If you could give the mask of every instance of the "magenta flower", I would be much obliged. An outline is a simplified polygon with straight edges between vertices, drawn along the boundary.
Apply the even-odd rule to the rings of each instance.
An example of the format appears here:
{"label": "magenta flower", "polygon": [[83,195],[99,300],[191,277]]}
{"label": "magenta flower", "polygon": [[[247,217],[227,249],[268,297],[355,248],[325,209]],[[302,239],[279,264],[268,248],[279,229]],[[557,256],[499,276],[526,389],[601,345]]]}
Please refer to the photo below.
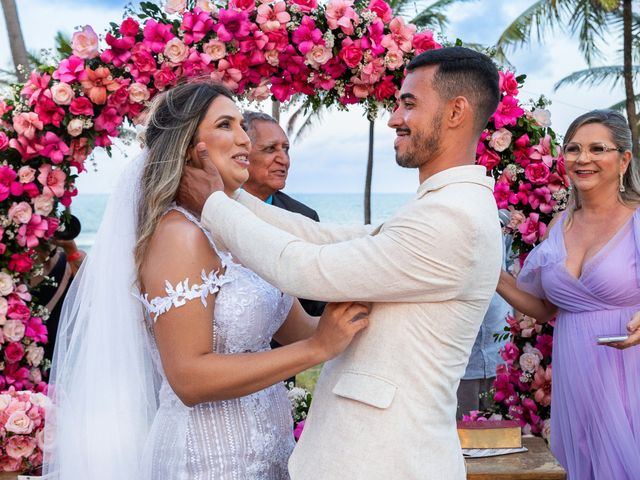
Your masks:
{"label": "magenta flower", "polygon": [[553,340],[553,336],[546,334],[537,336],[536,343],[535,347],[540,351],[544,358],[551,357],[552,352]]}
{"label": "magenta flower", "polygon": [[306,55],[315,45],[324,45],[322,32],[317,28],[313,19],[308,16],[304,16],[299,27],[292,32],[292,40],[294,44],[298,45],[298,48],[301,53]]}
{"label": "magenta flower", "polygon": [[65,83],[69,84],[77,80],[82,80],[84,75],[84,60],[76,56],[72,55],[69,58],[62,60],[53,74],[53,78]]}
{"label": "magenta flower", "polygon": [[53,169],[51,165],[47,164],[44,164],[38,168],[40,173],[37,179],[44,187],[43,190],[43,195],[51,197],[61,197],[64,193],[64,183],[66,179],[66,175],[61,169]]}
{"label": "magenta flower", "polygon": [[46,326],[42,324],[42,319],[38,317],[33,317],[26,323],[25,336],[30,338],[39,343],[47,343],[47,331]]}
{"label": "magenta flower", "polygon": [[101,132],[106,132],[110,136],[117,136],[117,128],[122,124],[123,118],[114,107],[109,106],[104,108],[100,114],[95,120],[95,125],[96,131]]}
{"label": "magenta flower", "polygon": [[20,94],[28,98],[28,104],[33,105],[41,96],[45,95],[50,97],[49,85],[51,78],[51,76],[47,74],[38,74],[35,70],[31,75],[29,79],[25,84]]}
{"label": "magenta flower", "polygon": [[94,115],[93,104],[87,97],[75,97],[69,107],[69,111],[74,115],[92,116]]}
{"label": "magenta flower", "polygon": [[250,23],[248,18],[248,14],[244,11],[240,12],[230,10],[220,9],[218,21],[214,28],[220,40],[224,42],[229,42],[235,39],[241,40],[250,34]]}
{"label": "magenta flower", "polygon": [[520,352],[518,348],[515,344],[511,342],[507,342],[504,346],[500,351],[501,357],[506,361],[508,365],[511,365],[514,361],[518,359],[520,355]]}
{"label": "magenta flower", "polygon": [[500,161],[500,157],[498,153],[494,150],[486,147],[484,142],[478,143],[476,155],[477,155],[476,163],[484,166],[489,171],[493,170],[497,166]]}
{"label": "magenta flower", "polygon": [[237,11],[243,11],[249,13],[253,12],[256,8],[256,4],[255,0],[229,0],[229,9]]}
{"label": "magenta flower", "polygon": [[131,50],[135,43],[135,36],[125,36],[121,38],[116,38],[110,32],[106,36],[105,41],[111,48],[103,51],[100,57],[101,60],[106,63],[112,63],[117,68],[121,68],[128,62],[131,57]]}
{"label": "magenta flower", "polygon": [[122,23],[119,28],[120,33],[125,36],[135,37],[139,31],[139,23],[131,17],[127,17]]}
{"label": "magenta flower", "polygon": [[353,68],[357,67],[360,63],[364,57],[364,53],[360,45],[360,41],[358,40],[354,41],[350,38],[345,38],[342,43],[342,48],[338,55],[348,67]]}
{"label": "magenta flower", "polygon": [[496,200],[499,209],[503,209],[508,208],[510,203],[514,205],[518,203],[518,198],[516,194],[511,190],[510,186],[507,182],[499,181],[495,183],[494,192],[494,197]]}
{"label": "magenta flower", "polygon": [[302,421],[298,422],[294,430],[294,437],[296,441],[298,441],[301,435],[304,428],[305,422],[305,420],[300,420]]}
{"label": "magenta flower", "polygon": [[543,237],[546,230],[546,224],[539,220],[539,213],[530,213],[528,218],[518,227],[518,229],[522,235],[522,238],[525,243],[532,245],[536,243],[539,239]]}
{"label": "magenta flower", "polygon": [[540,140],[539,144],[534,146],[530,148],[528,153],[531,160],[535,161],[539,161],[543,162],[546,166],[550,168],[553,163],[553,154],[551,150],[551,138],[548,134]]}
{"label": "magenta flower", "polygon": [[42,147],[40,155],[50,158],[53,164],[61,164],[65,156],[69,153],[69,148],[63,140],[54,133],[48,130],[40,139]]}
{"label": "magenta flower", "polygon": [[38,114],[34,112],[23,112],[13,116],[13,127],[17,134],[25,137],[30,140],[34,139],[37,130],[42,130],[44,125]]}
{"label": "magenta flower", "polygon": [[539,366],[534,376],[534,380],[531,386],[534,391],[534,400],[543,406],[549,406],[551,402],[551,392],[552,370],[551,364],[545,370],[543,366]]}
{"label": "magenta flower", "polygon": [[192,12],[185,12],[181,26],[184,32],[184,43],[187,45],[198,42],[204,38],[206,34],[210,32],[212,29],[214,21],[209,13],[203,11],[196,7]]}
{"label": "magenta flower", "polygon": [[301,12],[306,13],[316,9],[318,5],[317,0],[288,0],[289,5],[296,5]]}
{"label": "magenta flower", "polygon": [[366,10],[374,12],[380,20],[386,24],[390,22],[393,16],[392,8],[383,0],[371,0]]}
{"label": "magenta flower", "polygon": [[50,124],[59,127],[65,115],[64,109],[56,104],[53,100],[45,96],[41,96],[36,103],[35,110],[42,123],[46,125]]}
{"label": "magenta flower", "polygon": [[514,387],[509,380],[509,376],[503,373],[501,374],[497,374],[493,384],[493,386],[495,389],[494,399],[496,403],[505,403],[510,404],[513,402],[517,401],[517,395]]}
{"label": "magenta flower", "polygon": [[146,23],[143,32],[143,38],[144,36],[143,44],[148,48],[155,53],[159,53],[163,51],[166,43],[175,36],[171,31],[172,24],[161,24],[150,18]]}
{"label": "magenta flower", "polygon": [[40,151],[42,147],[35,140],[30,140],[23,136],[19,136],[16,138],[12,138],[9,143],[10,147],[16,149],[20,155],[23,161],[30,160],[38,156]]}
{"label": "magenta flower", "polygon": [[496,130],[508,125],[515,126],[517,122],[517,119],[524,115],[525,111],[519,107],[517,98],[508,95],[503,97],[500,103],[499,103],[496,111],[491,118],[494,122]]}
{"label": "magenta flower", "polygon": [[539,162],[533,162],[528,164],[525,169],[525,177],[531,182],[540,185],[545,184],[549,181],[550,173],[549,167],[545,163]]}
{"label": "magenta flower", "polygon": [[534,189],[529,196],[529,203],[532,208],[536,210],[539,210],[543,213],[547,214],[551,213],[556,202],[552,197],[550,190],[546,187],[540,187]]}
{"label": "magenta flower", "polygon": [[256,22],[260,27],[262,31],[267,32],[278,30],[284,27],[291,19],[290,15],[286,10],[286,4],[282,1],[278,1],[270,5],[268,4],[263,4],[258,7],[257,11]]}
{"label": "magenta flower", "polygon": [[504,93],[510,96],[516,96],[518,93],[518,83],[513,72],[507,71],[499,71],[499,86],[500,92]]}
{"label": "magenta flower", "polygon": [[424,31],[414,35],[412,41],[412,45],[415,50],[415,54],[418,55],[426,51],[439,48],[442,48],[442,45],[437,42],[434,38],[432,31]]}
{"label": "magenta flower", "polygon": [[33,215],[30,220],[29,223],[21,225],[19,229],[16,237],[18,245],[23,247],[34,248],[39,245],[39,239],[44,237],[48,227],[47,221],[39,215]]}

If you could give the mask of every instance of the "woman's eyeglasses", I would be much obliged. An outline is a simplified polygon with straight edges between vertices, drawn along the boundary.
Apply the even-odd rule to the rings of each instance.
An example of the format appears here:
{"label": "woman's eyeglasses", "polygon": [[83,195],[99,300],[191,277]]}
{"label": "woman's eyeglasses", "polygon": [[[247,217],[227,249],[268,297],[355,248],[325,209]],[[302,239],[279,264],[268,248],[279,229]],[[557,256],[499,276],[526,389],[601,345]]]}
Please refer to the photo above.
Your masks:
{"label": "woman's eyeglasses", "polygon": [[585,147],[578,143],[568,143],[563,146],[563,154],[566,161],[576,161],[584,151],[588,152],[588,155],[591,160],[596,161],[601,160],[604,156],[604,155],[610,151],[615,151],[624,152],[624,149],[617,147],[610,147],[604,144],[598,143],[591,144]]}

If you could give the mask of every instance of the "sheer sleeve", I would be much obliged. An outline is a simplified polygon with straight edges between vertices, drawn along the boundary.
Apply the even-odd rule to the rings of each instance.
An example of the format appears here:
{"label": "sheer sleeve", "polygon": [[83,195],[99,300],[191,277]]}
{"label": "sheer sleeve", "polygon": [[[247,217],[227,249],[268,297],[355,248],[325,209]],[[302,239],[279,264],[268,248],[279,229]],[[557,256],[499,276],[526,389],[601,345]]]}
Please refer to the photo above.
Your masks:
{"label": "sheer sleeve", "polygon": [[212,271],[208,274],[203,270],[201,274],[201,283],[189,286],[189,277],[173,286],[169,281],[165,281],[165,288],[166,296],[159,296],[149,300],[147,292],[146,294],[138,296],[154,322],[156,321],[159,316],[169,311],[172,307],[178,308],[186,304],[187,301],[199,299],[204,306],[207,307],[207,297],[218,292],[221,286],[230,281],[228,277],[219,275],[219,270]]}

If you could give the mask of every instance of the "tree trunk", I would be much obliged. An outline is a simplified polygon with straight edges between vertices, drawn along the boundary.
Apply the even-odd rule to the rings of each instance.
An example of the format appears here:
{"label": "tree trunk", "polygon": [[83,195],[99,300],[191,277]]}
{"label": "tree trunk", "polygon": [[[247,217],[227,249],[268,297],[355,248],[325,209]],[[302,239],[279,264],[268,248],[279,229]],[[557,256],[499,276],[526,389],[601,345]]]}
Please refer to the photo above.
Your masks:
{"label": "tree trunk", "polygon": [[373,158],[374,136],[374,128],[375,122],[370,119],[369,132],[369,139],[368,156],[366,174],[364,198],[364,224],[371,224],[371,186],[372,180]]}
{"label": "tree trunk", "polygon": [[632,12],[632,0],[624,0],[623,5],[623,73],[625,89],[627,116],[632,135],[632,144],[634,157],[638,158],[640,147],[638,141],[638,122],[633,84],[632,57],[632,43],[633,39],[632,28],[632,23],[633,19]]}
{"label": "tree trunk", "polygon": [[[18,81],[22,83],[26,82],[29,74],[29,62],[25,44],[21,29],[15,0],[0,0],[3,10],[9,39],[9,43]],[[18,68],[19,64],[24,67],[23,72]]]}
{"label": "tree trunk", "polygon": [[279,124],[280,120],[280,102],[276,100],[272,100],[272,116]]}

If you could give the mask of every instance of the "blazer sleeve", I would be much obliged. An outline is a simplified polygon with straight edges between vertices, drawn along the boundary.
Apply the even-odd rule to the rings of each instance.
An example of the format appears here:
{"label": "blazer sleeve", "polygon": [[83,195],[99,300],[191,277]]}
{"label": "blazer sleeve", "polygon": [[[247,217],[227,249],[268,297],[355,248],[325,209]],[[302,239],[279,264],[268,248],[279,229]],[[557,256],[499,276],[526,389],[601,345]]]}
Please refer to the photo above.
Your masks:
{"label": "blazer sleeve", "polygon": [[262,220],[276,227],[292,234],[308,242],[319,244],[334,243],[368,235],[374,228],[369,225],[349,225],[323,224],[297,213],[291,212],[266,203],[241,189],[233,198],[246,207]]}
{"label": "blazer sleeve", "polygon": [[465,287],[464,279],[468,278],[471,265],[475,260],[473,228],[465,224],[469,219],[460,217],[460,209],[451,212],[445,204],[442,208],[414,209],[413,218],[400,218],[377,234],[324,245],[313,244],[269,224],[253,215],[242,205],[230,199],[222,192],[217,192],[208,199],[202,214],[202,223],[228,246],[233,246],[232,252],[241,263],[284,291],[298,297],[336,301],[355,300],[385,302],[411,302],[444,301],[457,297]]}

